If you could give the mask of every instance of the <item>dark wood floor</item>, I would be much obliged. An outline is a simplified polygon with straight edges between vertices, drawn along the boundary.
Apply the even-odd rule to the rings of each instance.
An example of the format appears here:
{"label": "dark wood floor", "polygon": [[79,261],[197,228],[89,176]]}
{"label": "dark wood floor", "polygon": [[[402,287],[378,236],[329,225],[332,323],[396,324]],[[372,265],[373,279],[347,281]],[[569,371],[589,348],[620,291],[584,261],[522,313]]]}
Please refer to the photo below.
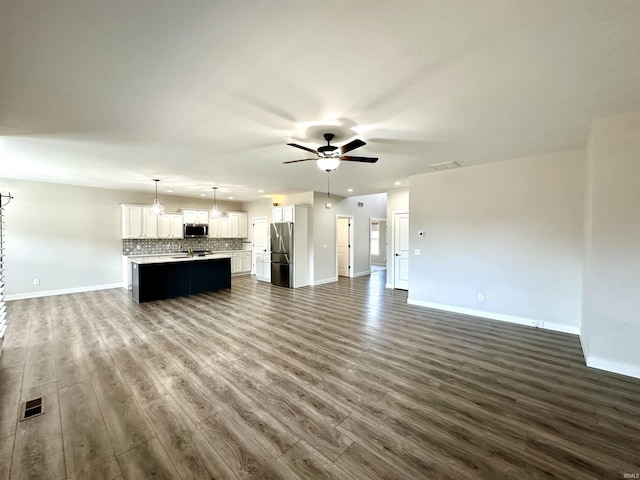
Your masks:
{"label": "dark wood floor", "polygon": [[[251,276],[234,277],[232,290],[138,305],[121,289],[9,302],[10,325],[0,363],[0,479],[189,479],[193,478],[316,479],[617,479],[640,472],[640,381],[584,367],[578,337],[407,306],[405,292],[384,289],[384,272],[322,286],[290,290],[255,281]],[[18,423],[19,402],[43,395],[46,414]]]}

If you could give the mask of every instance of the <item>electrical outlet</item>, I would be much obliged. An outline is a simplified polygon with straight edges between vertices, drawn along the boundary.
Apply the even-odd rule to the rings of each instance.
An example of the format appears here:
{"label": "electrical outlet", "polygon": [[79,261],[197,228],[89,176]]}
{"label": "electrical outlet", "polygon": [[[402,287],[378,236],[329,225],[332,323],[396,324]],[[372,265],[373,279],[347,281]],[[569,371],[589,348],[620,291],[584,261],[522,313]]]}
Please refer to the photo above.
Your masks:
{"label": "electrical outlet", "polygon": [[485,299],[485,294],[483,293],[478,293],[478,300],[480,301],[484,301]]}
{"label": "electrical outlet", "polygon": [[139,244],[137,244],[136,247],[137,250],[140,250],[141,249],[141,245]]}
{"label": "electrical outlet", "polygon": [[40,279],[37,279],[37,278],[33,280],[33,284],[36,285],[40,285]]}
{"label": "electrical outlet", "polygon": [[421,254],[421,250],[419,249],[414,249],[414,255],[416,256],[420,256]]}

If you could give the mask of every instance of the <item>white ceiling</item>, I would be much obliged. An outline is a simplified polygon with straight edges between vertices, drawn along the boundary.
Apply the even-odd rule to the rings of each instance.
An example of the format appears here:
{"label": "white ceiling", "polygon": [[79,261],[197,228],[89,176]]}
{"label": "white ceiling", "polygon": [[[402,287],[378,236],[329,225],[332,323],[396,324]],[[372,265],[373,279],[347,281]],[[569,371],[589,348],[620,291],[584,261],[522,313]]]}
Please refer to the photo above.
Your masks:
{"label": "white ceiling", "polygon": [[283,165],[282,161],[309,157],[305,152],[285,145],[291,141],[314,147],[323,143],[322,132],[336,132],[338,145],[358,136],[368,144],[350,154],[380,157],[376,165],[344,162],[332,176],[332,193],[358,195],[385,191],[410,175],[431,170],[427,165],[454,160],[464,166],[584,146],[590,119],[640,107],[640,1],[591,0],[565,1],[304,1],[292,0],[194,1],[1,0],[0,9],[0,177],[16,178],[153,192],[152,178],[161,178],[160,191],[171,188],[178,194],[194,196],[219,184],[220,199],[232,195],[238,200],[251,200],[267,194],[325,190],[327,176],[311,162]]}

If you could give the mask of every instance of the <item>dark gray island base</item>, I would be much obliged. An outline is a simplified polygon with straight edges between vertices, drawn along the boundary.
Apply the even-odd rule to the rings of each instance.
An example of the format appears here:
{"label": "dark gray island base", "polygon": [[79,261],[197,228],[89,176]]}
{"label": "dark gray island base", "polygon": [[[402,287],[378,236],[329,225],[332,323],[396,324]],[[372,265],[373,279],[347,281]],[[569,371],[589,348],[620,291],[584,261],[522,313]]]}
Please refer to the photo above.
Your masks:
{"label": "dark gray island base", "polygon": [[188,261],[147,263],[132,263],[132,297],[137,303],[215,291],[222,289],[231,288],[231,258],[221,258],[201,259]]}

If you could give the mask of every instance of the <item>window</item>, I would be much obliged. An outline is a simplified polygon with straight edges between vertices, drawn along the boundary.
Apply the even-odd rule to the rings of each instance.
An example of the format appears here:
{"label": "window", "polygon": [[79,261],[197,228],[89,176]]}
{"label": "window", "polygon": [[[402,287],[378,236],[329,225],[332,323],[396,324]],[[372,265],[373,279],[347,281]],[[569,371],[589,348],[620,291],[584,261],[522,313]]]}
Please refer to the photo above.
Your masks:
{"label": "window", "polygon": [[371,234],[370,240],[371,256],[380,256],[380,227],[379,222],[371,222],[371,229],[370,236]]}

